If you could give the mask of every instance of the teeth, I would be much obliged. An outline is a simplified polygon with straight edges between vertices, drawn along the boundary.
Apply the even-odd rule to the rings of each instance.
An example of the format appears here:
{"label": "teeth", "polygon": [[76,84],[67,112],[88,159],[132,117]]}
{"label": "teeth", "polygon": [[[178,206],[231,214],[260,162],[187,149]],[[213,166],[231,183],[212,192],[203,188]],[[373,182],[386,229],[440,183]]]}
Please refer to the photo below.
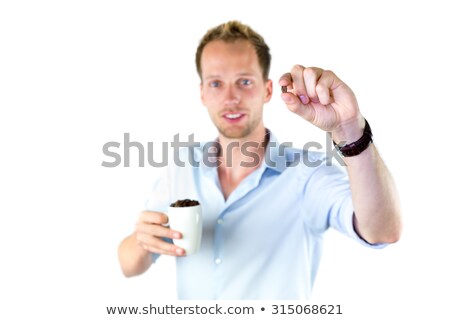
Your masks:
{"label": "teeth", "polygon": [[240,114],[228,114],[225,116],[229,119],[235,119],[240,117],[242,115]]}

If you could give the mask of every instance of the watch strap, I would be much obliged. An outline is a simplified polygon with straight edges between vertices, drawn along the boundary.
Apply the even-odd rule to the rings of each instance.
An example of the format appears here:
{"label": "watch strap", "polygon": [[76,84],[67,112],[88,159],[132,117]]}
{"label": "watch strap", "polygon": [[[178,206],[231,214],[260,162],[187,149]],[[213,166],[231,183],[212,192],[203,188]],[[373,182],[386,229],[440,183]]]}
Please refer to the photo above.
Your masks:
{"label": "watch strap", "polygon": [[345,157],[350,157],[358,155],[364,151],[373,141],[373,137],[371,129],[369,123],[365,118],[365,125],[362,137],[358,140],[352,143],[341,146],[333,141],[334,145],[340,154]]}

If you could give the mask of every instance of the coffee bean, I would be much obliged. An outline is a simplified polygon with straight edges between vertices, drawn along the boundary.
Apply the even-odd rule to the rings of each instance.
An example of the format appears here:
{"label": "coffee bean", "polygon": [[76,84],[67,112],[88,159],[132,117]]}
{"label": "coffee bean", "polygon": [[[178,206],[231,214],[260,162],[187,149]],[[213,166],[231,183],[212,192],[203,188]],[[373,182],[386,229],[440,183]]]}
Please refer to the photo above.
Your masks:
{"label": "coffee bean", "polygon": [[178,200],[170,205],[170,207],[186,207],[195,206],[199,205],[199,202],[196,200],[185,199],[183,200]]}
{"label": "coffee bean", "polygon": [[281,86],[281,89],[283,93],[287,93],[287,86]]}

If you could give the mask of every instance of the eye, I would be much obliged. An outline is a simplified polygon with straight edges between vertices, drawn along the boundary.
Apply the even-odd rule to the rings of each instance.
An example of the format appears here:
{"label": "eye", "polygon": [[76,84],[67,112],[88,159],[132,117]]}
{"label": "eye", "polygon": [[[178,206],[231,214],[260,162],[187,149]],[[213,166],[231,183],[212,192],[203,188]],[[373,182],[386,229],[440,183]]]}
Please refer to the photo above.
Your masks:
{"label": "eye", "polygon": [[243,86],[251,86],[249,85],[253,84],[252,80],[246,79],[242,79],[241,81],[240,79],[240,84]]}
{"label": "eye", "polygon": [[209,84],[210,87],[216,88],[220,86],[220,82],[218,81],[211,81]]}

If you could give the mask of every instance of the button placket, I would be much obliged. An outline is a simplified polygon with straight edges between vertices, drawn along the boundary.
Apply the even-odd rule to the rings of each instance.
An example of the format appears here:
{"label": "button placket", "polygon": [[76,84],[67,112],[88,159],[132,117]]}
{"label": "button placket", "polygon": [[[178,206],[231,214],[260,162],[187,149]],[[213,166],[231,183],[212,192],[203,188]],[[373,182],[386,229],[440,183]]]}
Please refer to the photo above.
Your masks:
{"label": "button placket", "polygon": [[223,214],[217,218],[215,228],[215,243],[214,250],[215,248],[214,257],[214,262],[216,266],[220,265],[222,263],[223,259],[222,253],[224,242],[223,231],[224,223]]}

